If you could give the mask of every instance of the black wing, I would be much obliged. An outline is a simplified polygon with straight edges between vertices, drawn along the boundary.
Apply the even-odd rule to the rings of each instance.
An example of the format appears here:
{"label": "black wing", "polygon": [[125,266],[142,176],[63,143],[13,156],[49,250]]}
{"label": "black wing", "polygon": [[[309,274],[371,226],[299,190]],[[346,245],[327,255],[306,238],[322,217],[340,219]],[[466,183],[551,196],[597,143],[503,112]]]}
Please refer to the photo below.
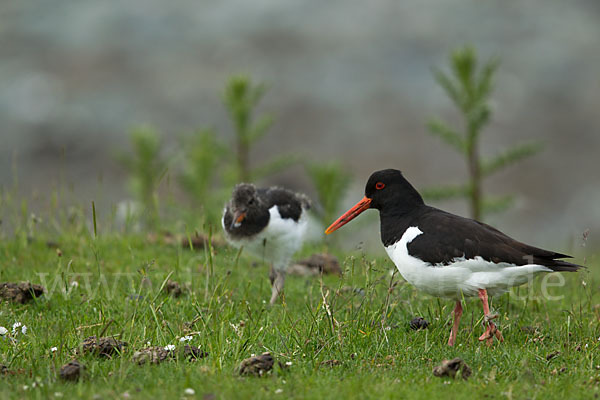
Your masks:
{"label": "black wing", "polygon": [[450,263],[456,258],[464,257],[470,259],[480,256],[484,259],[496,263],[504,262],[517,265],[534,264],[543,265],[555,271],[575,271],[583,266],[560,260],[562,258],[572,258],[567,255],[530,246],[511,238],[500,231],[486,224],[470,219],[451,214],[428,206],[427,211],[420,215],[418,227],[423,233],[407,245],[409,254],[430,263],[446,265]]}
{"label": "black wing", "polygon": [[282,218],[290,218],[297,222],[302,214],[303,210],[306,210],[310,208],[310,200],[305,195],[286,189],[278,187],[272,187],[265,189],[259,189],[259,193],[267,203],[269,208],[276,205]]}

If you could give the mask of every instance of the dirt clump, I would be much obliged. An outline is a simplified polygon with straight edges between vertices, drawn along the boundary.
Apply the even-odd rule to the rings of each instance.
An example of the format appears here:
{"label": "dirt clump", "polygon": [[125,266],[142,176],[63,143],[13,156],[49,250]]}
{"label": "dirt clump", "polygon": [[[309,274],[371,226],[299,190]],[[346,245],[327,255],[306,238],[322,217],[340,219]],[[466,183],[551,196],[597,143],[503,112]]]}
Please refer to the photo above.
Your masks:
{"label": "dirt clump", "polygon": [[76,381],[80,379],[83,375],[84,369],[85,371],[85,366],[76,359],[74,359],[61,367],[60,370],[59,375],[61,379],[69,381]]}
{"label": "dirt clump", "polygon": [[240,375],[247,375],[262,376],[272,370],[275,360],[269,352],[266,352],[260,355],[251,357],[243,360],[240,365],[239,370]]}
{"label": "dirt clump", "polygon": [[433,368],[433,374],[438,377],[449,377],[454,379],[458,373],[465,381],[469,378],[472,373],[471,368],[460,358],[457,357],[451,360],[443,360],[441,364]]}
{"label": "dirt clump", "polygon": [[94,354],[98,356],[111,357],[122,352],[127,345],[127,343],[116,339],[112,337],[102,337],[98,338],[95,336],[91,336],[85,339],[84,339],[80,346],[82,354]]}
{"label": "dirt clump", "polygon": [[24,304],[34,299],[43,295],[46,289],[41,285],[33,284],[29,282],[23,282],[17,283],[5,282],[0,284],[0,298],[9,301],[17,303]]}
{"label": "dirt clump", "polygon": [[320,273],[327,274],[335,274],[341,277],[342,273],[338,259],[333,255],[325,253],[317,253],[319,254],[314,254],[307,258],[296,261],[289,267],[288,272],[290,274],[305,276],[310,276],[319,275]]}

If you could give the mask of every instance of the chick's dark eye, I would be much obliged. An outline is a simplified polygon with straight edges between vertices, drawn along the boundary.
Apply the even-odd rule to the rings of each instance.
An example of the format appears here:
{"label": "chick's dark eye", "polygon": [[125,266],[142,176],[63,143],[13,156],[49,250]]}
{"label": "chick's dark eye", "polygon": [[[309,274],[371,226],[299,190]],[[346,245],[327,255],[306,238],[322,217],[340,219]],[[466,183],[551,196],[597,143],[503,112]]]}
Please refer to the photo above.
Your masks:
{"label": "chick's dark eye", "polygon": [[382,182],[377,182],[375,186],[376,189],[379,190],[383,189],[385,186],[386,185]]}
{"label": "chick's dark eye", "polygon": [[250,205],[254,204],[254,199],[252,198],[250,198],[247,202],[248,205]]}

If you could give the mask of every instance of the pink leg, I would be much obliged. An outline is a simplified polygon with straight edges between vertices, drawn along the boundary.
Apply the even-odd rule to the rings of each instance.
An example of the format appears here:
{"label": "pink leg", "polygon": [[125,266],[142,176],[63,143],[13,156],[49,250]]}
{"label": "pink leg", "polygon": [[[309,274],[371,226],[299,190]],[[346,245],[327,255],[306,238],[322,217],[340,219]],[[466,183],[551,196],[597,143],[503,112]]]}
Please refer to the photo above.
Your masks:
{"label": "pink leg", "polygon": [[478,294],[479,297],[482,302],[484,314],[484,324],[487,324],[486,331],[479,338],[480,342],[481,341],[485,340],[487,345],[490,346],[493,342],[495,336],[501,343],[504,340],[502,334],[491,320],[497,317],[497,315],[491,315],[489,308],[487,291],[484,289],[479,289]]}
{"label": "pink leg", "polygon": [[448,345],[452,347],[455,343],[460,320],[463,310],[462,308],[461,301],[457,301],[453,312],[453,324],[450,337],[449,336]]}

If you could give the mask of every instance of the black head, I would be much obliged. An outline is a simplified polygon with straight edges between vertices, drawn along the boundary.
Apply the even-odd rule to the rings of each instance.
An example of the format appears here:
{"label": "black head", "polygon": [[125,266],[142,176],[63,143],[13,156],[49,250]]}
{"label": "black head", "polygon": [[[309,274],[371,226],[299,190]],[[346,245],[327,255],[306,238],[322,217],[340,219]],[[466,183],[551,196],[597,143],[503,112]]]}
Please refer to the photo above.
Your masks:
{"label": "black head", "polygon": [[368,180],[365,189],[365,197],[371,200],[370,207],[377,209],[381,212],[404,212],[409,211],[415,207],[423,204],[423,200],[420,194],[416,190],[402,175],[401,171],[394,169],[385,169],[373,173]]}
{"label": "black head", "polygon": [[381,215],[402,215],[412,211],[416,208],[424,204],[421,196],[416,190],[403,176],[399,170],[391,169],[387,169],[374,172],[370,177],[365,188],[365,197],[328,227],[325,232],[329,234],[349,222],[367,209],[372,208],[378,209]]}
{"label": "black head", "polygon": [[230,229],[235,229],[240,228],[244,225],[251,225],[262,222],[266,216],[268,220],[268,211],[256,188],[253,184],[245,183],[240,183],[234,187],[231,199],[227,205],[226,214],[226,218]]}
{"label": "black head", "polygon": [[247,211],[247,209],[253,208],[257,206],[260,201],[256,187],[252,184],[246,183],[241,183],[236,185],[234,189],[232,194],[231,205],[233,209],[243,211]]}

